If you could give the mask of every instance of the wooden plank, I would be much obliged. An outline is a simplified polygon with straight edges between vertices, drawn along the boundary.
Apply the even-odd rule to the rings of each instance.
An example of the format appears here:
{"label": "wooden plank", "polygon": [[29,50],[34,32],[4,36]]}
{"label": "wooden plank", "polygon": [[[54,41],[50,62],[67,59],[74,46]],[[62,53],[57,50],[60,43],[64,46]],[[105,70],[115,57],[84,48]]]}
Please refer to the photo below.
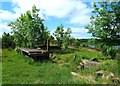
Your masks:
{"label": "wooden plank", "polygon": [[20,49],[22,53],[31,57],[34,59],[48,59],[49,57],[49,52],[48,52],[45,50],[34,49],[28,48],[20,48]]}
{"label": "wooden plank", "polygon": [[39,53],[48,52],[46,50],[42,50],[29,48],[20,48],[20,50],[25,52],[28,53]]}

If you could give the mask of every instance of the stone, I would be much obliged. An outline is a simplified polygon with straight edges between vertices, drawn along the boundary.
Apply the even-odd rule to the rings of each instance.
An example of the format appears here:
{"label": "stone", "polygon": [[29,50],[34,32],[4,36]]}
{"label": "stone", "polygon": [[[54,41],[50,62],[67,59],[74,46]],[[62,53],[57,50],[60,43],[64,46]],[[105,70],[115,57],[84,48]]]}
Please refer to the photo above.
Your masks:
{"label": "stone", "polygon": [[82,75],[80,74],[75,72],[71,72],[72,75],[76,77],[78,77],[84,79],[93,83],[97,83],[96,82],[93,76],[89,75]]}
{"label": "stone", "polygon": [[84,69],[84,67],[85,69],[84,64],[80,63],[80,69]]}
{"label": "stone", "polygon": [[109,73],[107,77],[107,79],[109,79],[114,78],[114,74],[113,73]]}
{"label": "stone", "polygon": [[120,79],[118,78],[111,78],[112,82],[118,84],[120,84]]}
{"label": "stone", "polygon": [[98,77],[102,77],[104,73],[104,70],[99,70],[101,71],[97,71],[96,73]]}
{"label": "stone", "polygon": [[85,60],[81,60],[84,65],[84,68],[88,68],[92,66],[96,66],[100,64],[100,63],[95,61],[91,61],[84,59]]}
{"label": "stone", "polygon": [[74,72],[72,72],[70,73],[74,76],[79,76],[79,74]]}
{"label": "stone", "polygon": [[42,49],[38,47],[37,49],[40,50]]}
{"label": "stone", "polygon": [[57,57],[55,56],[54,55],[52,59],[55,59]]}

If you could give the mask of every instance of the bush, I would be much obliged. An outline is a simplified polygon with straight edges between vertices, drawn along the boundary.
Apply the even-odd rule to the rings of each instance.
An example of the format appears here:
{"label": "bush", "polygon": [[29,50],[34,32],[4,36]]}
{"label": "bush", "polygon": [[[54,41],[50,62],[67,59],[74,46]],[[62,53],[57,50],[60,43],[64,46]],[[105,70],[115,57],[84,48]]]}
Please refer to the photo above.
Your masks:
{"label": "bush", "polygon": [[14,48],[15,46],[15,44],[13,40],[14,40],[13,35],[12,37],[9,33],[5,33],[5,31],[2,36],[2,48],[11,48],[9,47]]}
{"label": "bush", "polygon": [[16,46],[15,51],[18,51],[16,52],[20,53],[20,47]]}
{"label": "bush", "polygon": [[117,48],[116,50],[114,46],[108,46],[104,45],[102,49],[102,53],[107,56],[111,56],[112,60],[113,58],[114,60],[117,52]]}
{"label": "bush", "polygon": [[86,43],[82,43],[81,46],[84,47],[88,47],[88,44]]}

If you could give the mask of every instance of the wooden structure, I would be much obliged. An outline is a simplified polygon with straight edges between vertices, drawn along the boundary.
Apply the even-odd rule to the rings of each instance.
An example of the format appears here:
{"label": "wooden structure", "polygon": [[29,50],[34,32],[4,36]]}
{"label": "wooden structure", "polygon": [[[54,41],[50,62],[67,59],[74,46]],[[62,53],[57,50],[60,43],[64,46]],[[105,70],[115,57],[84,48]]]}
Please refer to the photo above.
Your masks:
{"label": "wooden structure", "polygon": [[55,52],[56,53],[60,51],[60,48],[56,46],[50,46],[50,41],[48,38],[47,43],[47,47],[46,45],[40,46],[40,47],[35,49],[29,48],[20,48],[20,50],[21,54],[26,55],[33,58],[34,60],[47,59],[49,58],[49,53],[54,53]]}
{"label": "wooden structure", "polygon": [[24,55],[26,55],[34,59],[35,60],[44,59],[48,59],[49,57],[49,52],[45,50],[38,49],[26,48],[20,48],[21,53]]}

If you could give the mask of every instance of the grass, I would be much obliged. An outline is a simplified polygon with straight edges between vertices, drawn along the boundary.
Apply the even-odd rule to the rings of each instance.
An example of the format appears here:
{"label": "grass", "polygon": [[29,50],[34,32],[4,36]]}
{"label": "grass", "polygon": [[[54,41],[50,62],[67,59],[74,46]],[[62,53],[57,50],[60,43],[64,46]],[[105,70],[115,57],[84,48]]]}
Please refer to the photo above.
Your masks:
{"label": "grass", "polygon": [[[0,47],[0,77],[2,77],[2,49]],[[0,86],[2,83],[2,78],[0,78]]]}
{"label": "grass", "polygon": [[[99,70],[105,70],[107,74],[108,73],[111,72],[115,74],[116,78],[118,75],[118,69],[117,60],[106,60],[101,62],[101,65],[89,68],[84,70],[76,69],[76,66],[78,66],[82,58],[86,58],[92,60],[90,59],[96,58],[100,60],[104,58],[110,58],[104,56],[99,52],[98,51],[90,50],[83,48],[80,49],[80,50],[73,53],[65,54],[52,54],[57,57],[53,60],[57,62],[58,63],[54,63],[50,61],[39,62],[35,62],[31,59],[28,57],[23,56],[15,52],[15,50],[11,49],[3,49],[2,68],[2,83],[5,84],[86,84],[99,84],[104,83],[102,82],[109,84],[113,82],[99,78],[97,80],[95,72]],[[83,78],[73,76],[71,73],[71,72],[75,72],[85,76],[89,76],[90,75],[94,77],[96,81],[96,83],[93,83]],[[74,55],[77,55],[77,57],[74,61],[73,59]]]}
{"label": "grass", "polygon": [[[50,84],[55,83],[53,84],[60,83],[66,83],[66,84],[71,82],[70,79],[71,78],[73,77],[70,74],[70,69],[68,69],[61,67],[57,64],[55,64],[49,61],[46,61],[42,63],[38,62],[34,62],[32,59],[28,58],[25,57],[18,54],[13,50],[9,50],[5,49],[7,50],[3,50],[3,66],[2,66],[3,68],[2,73],[3,71],[2,75],[3,79],[2,78],[3,84],[32,84],[40,84],[44,83],[45,84],[52,83]],[[68,79],[68,81],[65,80]]]}

